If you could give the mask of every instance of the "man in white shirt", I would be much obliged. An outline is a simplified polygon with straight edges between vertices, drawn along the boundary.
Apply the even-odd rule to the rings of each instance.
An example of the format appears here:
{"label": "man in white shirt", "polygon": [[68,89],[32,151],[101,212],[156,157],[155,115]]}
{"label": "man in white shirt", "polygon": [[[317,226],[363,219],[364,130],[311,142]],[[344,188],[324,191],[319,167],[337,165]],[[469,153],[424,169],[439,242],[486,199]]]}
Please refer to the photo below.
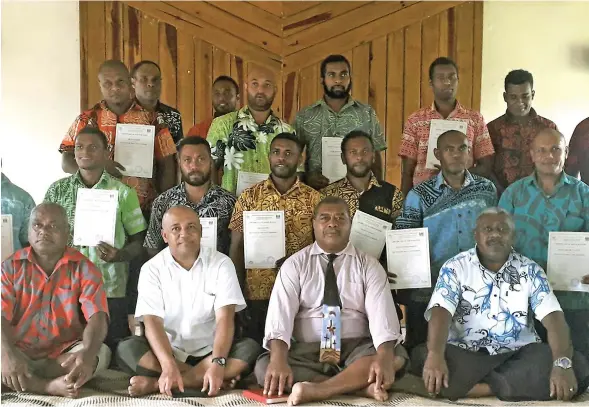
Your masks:
{"label": "man in white shirt", "polygon": [[[478,217],[475,231],[476,247],[455,256],[443,265],[425,316],[429,323],[427,345],[419,345],[412,353],[412,366],[416,374],[422,373],[425,386],[430,394],[439,394],[450,399],[492,396],[508,401],[529,400],[569,400],[576,395],[583,393],[589,384],[589,364],[584,356],[573,349],[564,315],[543,270],[538,264],[513,250],[515,226],[510,214],[501,208],[487,208]],[[548,330],[548,344],[540,343],[529,308]]]}
{"label": "man in white shirt", "polygon": [[[406,351],[397,343],[401,336],[399,324],[385,271],[376,259],[356,249],[349,241],[351,223],[348,205],[340,197],[328,196],[316,206],[313,221],[316,242],[294,254],[285,261],[278,274],[270,299],[263,344],[270,352],[259,357],[255,369],[255,375],[265,394],[281,395],[286,387],[292,388],[288,401],[289,405],[324,400],[334,396],[352,392],[381,401],[386,400],[396,375],[401,377],[408,359]],[[319,350],[327,333],[323,333],[324,313],[324,305],[331,304],[325,299],[332,296],[338,297],[341,327],[336,321],[335,326],[341,328],[341,350],[335,360],[322,361],[325,348]]]}
{"label": "man in white shirt", "polygon": [[197,213],[186,206],[174,206],[167,211],[162,220],[162,235],[168,246],[144,265],[141,270],[138,289],[139,293],[135,317],[145,324],[145,337],[133,336],[121,342],[117,350],[117,362],[122,369],[133,375],[128,389],[130,396],[139,396],[158,392],[169,395],[189,389],[207,392],[209,396],[217,395],[224,383],[237,381],[244,371],[249,370],[262,350],[256,342],[250,339],[234,341],[234,314],[246,307],[237,278],[234,265],[226,255],[200,246],[202,228]]}

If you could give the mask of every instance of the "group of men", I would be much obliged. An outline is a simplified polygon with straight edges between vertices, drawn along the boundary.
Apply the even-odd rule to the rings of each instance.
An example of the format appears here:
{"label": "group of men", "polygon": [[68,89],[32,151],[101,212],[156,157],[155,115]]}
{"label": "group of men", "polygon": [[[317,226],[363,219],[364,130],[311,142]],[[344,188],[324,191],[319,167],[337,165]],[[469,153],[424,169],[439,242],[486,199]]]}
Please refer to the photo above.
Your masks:
{"label": "group of men", "polygon": [[[298,112],[292,127],[271,110],[278,84],[271,70],[252,66],[245,85],[247,105],[236,111],[240,88],[230,76],[217,77],[212,89],[214,117],[192,127],[184,138],[179,112],[159,101],[162,83],[158,64],[141,60],[130,71],[119,61],[105,61],[98,74],[103,100],[76,118],[60,145],[63,170],[71,175],[51,185],[40,205],[2,174],[2,215],[12,215],[14,253],[2,263],[2,383],[7,389],[77,397],[82,386],[103,368],[116,367],[131,374],[128,391],[132,397],[158,393],[174,396],[197,389],[212,397],[250,377],[269,395],[289,393],[289,405],[318,401],[341,394],[358,394],[383,401],[406,371],[422,376],[425,392],[453,399],[494,395],[504,400],[570,400],[589,386],[589,293],[576,291],[552,291],[546,275],[549,232],[589,232],[589,193],[587,164],[581,148],[589,136],[582,122],[571,139],[577,149],[573,155],[553,122],[539,116],[530,105],[534,97],[532,74],[522,70],[511,71],[505,79],[506,114],[486,125],[482,115],[457,102],[458,66],[448,58],[437,58],[428,70],[435,103],[408,116],[401,142],[402,182],[400,189],[382,179],[382,153],[387,144],[373,107],[353,99],[350,64],[342,55],[331,55],[321,63],[322,99]],[[389,284],[399,276],[387,268],[386,250],[376,259],[349,242],[354,217],[361,212],[390,223],[394,229],[428,228],[432,287],[391,291]],[[103,241],[94,246],[78,246],[73,242],[78,191],[82,189],[111,190],[118,195],[114,245]],[[245,213],[252,211],[283,211],[286,255],[271,268],[252,268],[245,264]],[[153,178],[125,177],[126,168],[114,159],[117,123],[154,126]],[[331,183],[323,169],[323,138],[339,138],[346,176]],[[431,120],[465,122],[465,131],[447,130],[437,138],[434,154],[439,163],[434,169],[427,166]],[[202,219],[217,218],[216,250],[202,244]],[[338,327],[337,347],[325,348],[326,319]],[[402,303],[407,334],[402,338],[399,320],[403,317]]]}

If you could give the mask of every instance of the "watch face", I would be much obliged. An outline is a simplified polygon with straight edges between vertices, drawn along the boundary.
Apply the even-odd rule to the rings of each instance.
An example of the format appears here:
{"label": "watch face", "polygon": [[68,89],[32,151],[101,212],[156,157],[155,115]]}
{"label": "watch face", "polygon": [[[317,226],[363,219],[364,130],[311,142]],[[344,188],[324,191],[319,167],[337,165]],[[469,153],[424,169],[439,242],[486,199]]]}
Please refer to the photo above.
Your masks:
{"label": "watch face", "polygon": [[564,358],[559,358],[556,362],[557,366],[562,367],[560,368],[568,369],[570,368],[572,364],[569,358],[563,357]]}
{"label": "watch face", "polygon": [[226,359],[223,357],[218,357],[220,358],[215,358],[213,361],[219,365],[221,366],[225,366],[226,364]]}

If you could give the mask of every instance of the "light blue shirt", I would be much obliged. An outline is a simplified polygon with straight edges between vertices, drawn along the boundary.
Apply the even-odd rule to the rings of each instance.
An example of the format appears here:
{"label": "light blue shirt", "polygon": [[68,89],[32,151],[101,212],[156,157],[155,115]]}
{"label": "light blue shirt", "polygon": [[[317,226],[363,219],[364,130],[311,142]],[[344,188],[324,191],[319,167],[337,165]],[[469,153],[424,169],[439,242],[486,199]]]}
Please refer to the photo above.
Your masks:
{"label": "light blue shirt", "polygon": [[18,250],[28,245],[28,226],[31,213],[35,206],[35,202],[29,193],[14,184],[2,173],[1,176],[1,215],[12,215],[13,239],[14,251]]}

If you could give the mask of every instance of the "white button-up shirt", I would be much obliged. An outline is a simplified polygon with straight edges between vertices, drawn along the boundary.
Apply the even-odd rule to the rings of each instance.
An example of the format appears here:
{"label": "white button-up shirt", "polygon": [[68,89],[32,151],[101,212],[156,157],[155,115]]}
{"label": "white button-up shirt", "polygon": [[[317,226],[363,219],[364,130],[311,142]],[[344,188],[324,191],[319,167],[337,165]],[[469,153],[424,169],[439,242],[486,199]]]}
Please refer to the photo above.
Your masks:
{"label": "white button-up shirt", "polygon": [[562,310],[550,286],[544,271],[537,263],[512,250],[507,261],[497,273],[488,270],[479,262],[476,247],[459,254],[449,260],[442,266],[437,283],[425,314],[426,321],[431,318],[432,308],[440,306],[449,311],[453,317],[449,332],[448,343],[473,351],[486,348],[490,354],[495,354],[515,350],[527,344],[540,341],[533,324],[533,318],[527,313],[530,307],[538,321],[554,311]]}
{"label": "white button-up shirt", "polygon": [[138,286],[138,298],[135,316],[141,321],[146,314],[163,318],[164,328],[169,339],[175,356],[179,361],[185,361],[188,356],[204,356],[212,351],[216,325],[215,312],[226,305],[236,305],[236,312],[243,310],[246,306],[238,281],[235,268],[229,257],[212,249],[201,247],[199,256],[190,270],[186,270],[176,262],[167,247],[142,266]]}

